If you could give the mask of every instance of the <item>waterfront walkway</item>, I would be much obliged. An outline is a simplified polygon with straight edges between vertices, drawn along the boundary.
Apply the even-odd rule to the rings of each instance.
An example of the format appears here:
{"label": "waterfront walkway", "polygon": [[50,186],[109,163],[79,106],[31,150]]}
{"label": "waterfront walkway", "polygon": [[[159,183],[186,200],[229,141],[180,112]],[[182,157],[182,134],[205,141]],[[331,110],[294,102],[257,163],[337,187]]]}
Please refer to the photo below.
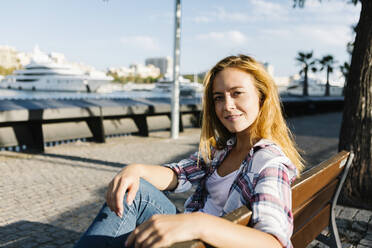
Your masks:
{"label": "waterfront walkway", "polygon": [[[11,152],[0,152],[0,247],[33,248],[31,247],[46,248],[60,247],[64,248],[71,247],[90,223],[104,201],[104,192],[109,181],[124,165],[136,162],[156,164],[160,164],[181,159],[188,155],[197,149],[200,130],[193,128],[186,128],[178,140],[170,140],[168,131],[151,132],[149,138],[129,136],[108,139],[105,144],[78,142],[52,147],[47,147],[44,154],[34,155]],[[305,157],[311,166],[324,160],[337,152],[338,135],[341,119],[341,113],[329,113],[325,114],[299,117],[289,119],[290,126],[295,134],[298,144],[306,153]],[[337,222],[344,247],[356,247],[361,248],[372,247],[372,211],[337,206]],[[180,209],[187,194],[171,195],[171,197]],[[324,247],[316,242],[312,242],[311,247]]]}

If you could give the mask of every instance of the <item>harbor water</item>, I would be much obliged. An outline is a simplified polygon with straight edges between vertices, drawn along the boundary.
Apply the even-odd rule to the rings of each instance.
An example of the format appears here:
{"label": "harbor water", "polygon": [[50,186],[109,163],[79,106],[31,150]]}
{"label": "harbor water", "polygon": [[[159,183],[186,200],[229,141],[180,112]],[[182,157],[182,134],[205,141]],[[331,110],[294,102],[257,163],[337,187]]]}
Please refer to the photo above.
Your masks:
{"label": "harbor water", "polygon": [[46,91],[34,91],[18,90],[0,89],[0,100],[21,100],[56,99],[66,100],[71,99],[101,99],[124,98],[158,98],[170,96],[169,94],[158,92],[142,90],[136,91],[116,91],[108,93],[99,93],[77,92],[68,92]]}
{"label": "harbor water", "polygon": [[[164,98],[171,97],[170,92],[165,92],[150,90],[141,90],[119,91],[115,91],[107,93],[97,93],[79,92],[45,91],[40,91],[18,90],[0,88],[0,100],[35,100],[56,99],[65,100],[72,99],[70,100],[79,99],[112,99],[141,98]],[[278,89],[281,96],[289,95],[286,91],[286,87],[279,87]],[[197,97],[201,97],[201,93],[197,92],[195,96]]]}

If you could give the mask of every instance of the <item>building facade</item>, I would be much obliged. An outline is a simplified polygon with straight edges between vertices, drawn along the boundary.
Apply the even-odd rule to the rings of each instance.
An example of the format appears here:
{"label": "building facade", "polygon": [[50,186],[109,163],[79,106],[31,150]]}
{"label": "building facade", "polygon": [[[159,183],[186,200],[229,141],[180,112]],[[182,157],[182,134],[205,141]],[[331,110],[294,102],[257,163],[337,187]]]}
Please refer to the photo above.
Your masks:
{"label": "building facade", "polygon": [[166,57],[159,57],[147,58],[145,61],[145,66],[152,65],[160,69],[160,74],[164,77],[169,78],[173,78],[173,60],[171,59],[172,58],[168,56]]}
{"label": "building facade", "polygon": [[19,63],[19,59],[18,58],[16,49],[12,47],[8,46],[0,46],[0,66],[7,68],[18,67]]}
{"label": "building facade", "polygon": [[109,68],[108,71],[112,73],[116,73],[119,77],[138,76],[142,78],[153,77],[151,78],[156,78],[160,76],[160,69],[151,64],[147,65],[139,64],[133,64],[128,67],[130,68],[125,67],[115,68]]}

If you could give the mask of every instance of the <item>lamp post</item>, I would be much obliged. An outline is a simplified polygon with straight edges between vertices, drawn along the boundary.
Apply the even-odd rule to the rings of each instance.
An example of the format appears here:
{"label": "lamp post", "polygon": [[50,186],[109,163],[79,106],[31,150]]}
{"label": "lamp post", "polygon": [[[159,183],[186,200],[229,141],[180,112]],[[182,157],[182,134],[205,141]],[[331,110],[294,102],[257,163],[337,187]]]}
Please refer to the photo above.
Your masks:
{"label": "lamp post", "polygon": [[179,86],[180,64],[180,45],[181,29],[180,24],[181,26],[181,0],[175,0],[175,30],[174,43],[173,76],[173,86],[172,90],[171,111],[171,139],[177,139],[179,135],[179,120],[180,116],[179,109]]}

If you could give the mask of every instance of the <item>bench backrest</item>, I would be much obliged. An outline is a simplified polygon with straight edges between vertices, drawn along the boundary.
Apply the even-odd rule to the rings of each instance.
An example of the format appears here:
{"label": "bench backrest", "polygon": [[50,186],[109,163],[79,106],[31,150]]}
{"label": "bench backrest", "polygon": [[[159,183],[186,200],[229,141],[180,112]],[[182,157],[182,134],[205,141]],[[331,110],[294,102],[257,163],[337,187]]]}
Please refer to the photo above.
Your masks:
{"label": "bench backrest", "polygon": [[294,228],[292,238],[293,247],[305,247],[320,234],[322,230],[329,225],[331,212],[336,203],[339,193],[337,191],[341,178],[342,172],[344,171],[349,152],[343,151],[307,171],[296,181],[292,187],[292,209],[294,217]]}
{"label": "bench backrest", "polygon": [[[350,152],[342,151],[329,159],[303,173],[300,178],[296,180],[292,187],[292,209],[294,217],[294,228],[292,238],[292,243],[295,248],[305,247],[320,234],[322,230],[329,225],[331,212],[337,200],[341,186],[346,175],[342,178],[341,177],[345,169],[348,170],[345,165]],[[252,213],[247,207],[243,206],[222,217],[235,223],[243,225],[249,225]],[[172,248],[205,248],[210,246],[200,241],[188,241],[172,245]]]}

